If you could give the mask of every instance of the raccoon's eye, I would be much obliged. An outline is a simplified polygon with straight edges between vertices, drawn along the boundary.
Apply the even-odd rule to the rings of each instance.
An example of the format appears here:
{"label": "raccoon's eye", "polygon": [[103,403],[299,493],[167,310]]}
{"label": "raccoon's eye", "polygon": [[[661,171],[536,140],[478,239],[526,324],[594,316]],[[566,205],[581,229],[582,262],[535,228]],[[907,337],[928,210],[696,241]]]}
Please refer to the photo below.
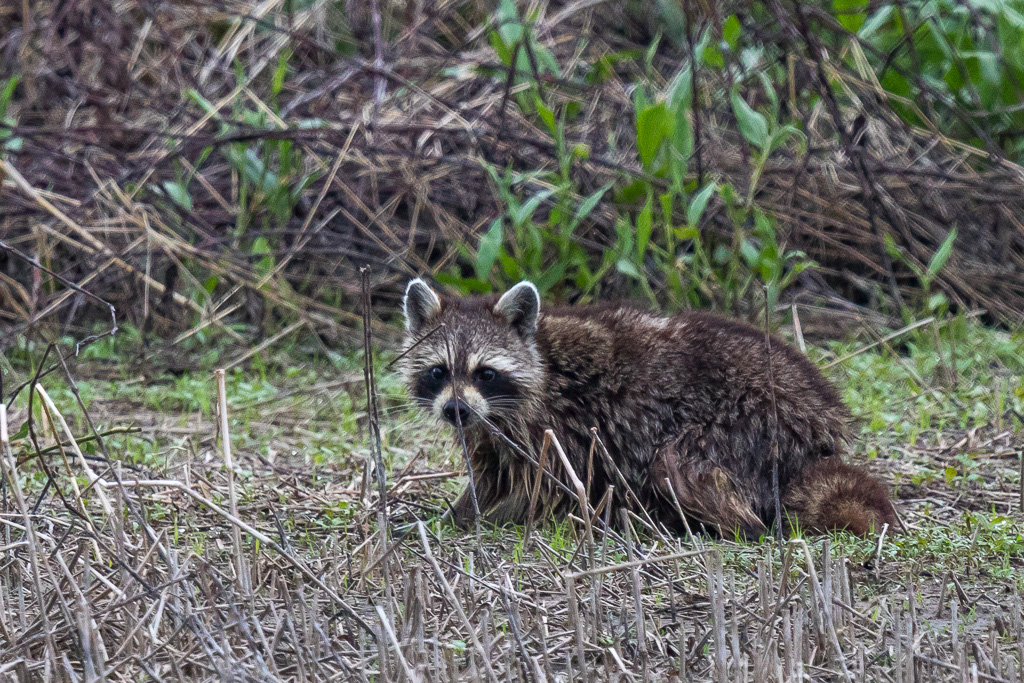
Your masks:
{"label": "raccoon's eye", "polygon": [[496,377],[496,373],[493,369],[489,368],[484,368],[479,371],[478,376],[481,381],[487,383],[494,381]]}
{"label": "raccoon's eye", "polygon": [[446,369],[442,366],[434,366],[430,371],[430,375],[433,380],[439,381],[443,379],[446,375]]}

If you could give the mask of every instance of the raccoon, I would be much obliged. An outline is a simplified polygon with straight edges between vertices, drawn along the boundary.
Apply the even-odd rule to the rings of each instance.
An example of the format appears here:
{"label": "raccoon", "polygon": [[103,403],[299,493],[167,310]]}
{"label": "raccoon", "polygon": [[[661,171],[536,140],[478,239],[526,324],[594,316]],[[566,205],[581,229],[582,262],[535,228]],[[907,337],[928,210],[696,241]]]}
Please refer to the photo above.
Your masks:
{"label": "raccoon", "polygon": [[[542,308],[537,288],[527,281],[518,284],[499,297],[443,297],[418,277],[408,284],[404,300],[406,332],[401,371],[414,401],[439,419],[460,427],[468,450],[477,505],[468,488],[451,508],[458,523],[472,521],[476,508],[492,524],[524,523],[531,511],[531,490],[546,429],[554,432],[577,476],[588,484],[591,505],[597,506],[610,484],[616,486],[613,505],[641,508],[656,522],[679,532],[696,527],[718,534],[759,538],[776,524],[819,532],[841,528],[862,536],[879,532],[885,523],[895,529],[896,514],[883,485],[863,471],[842,461],[851,419],[837,392],[802,353],[750,326],[699,311],[666,318],[624,306]],[[575,505],[568,489],[545,477],[539,514],[562,516]],[[571,480],[557,458],[548,458],[548,468],[566,486]],[[784,518],[777,520],[776,481]]]}

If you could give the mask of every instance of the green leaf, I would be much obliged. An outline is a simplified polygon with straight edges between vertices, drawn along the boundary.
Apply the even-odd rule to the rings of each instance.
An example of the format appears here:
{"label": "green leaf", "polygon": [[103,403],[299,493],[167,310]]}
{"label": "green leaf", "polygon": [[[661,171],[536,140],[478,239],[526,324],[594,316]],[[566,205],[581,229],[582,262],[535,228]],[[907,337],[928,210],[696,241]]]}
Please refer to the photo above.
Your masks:
{"label": "green leaf", "polygon": [[705,65],[714,69],[721,69],[725,66],[725,61],[720,49],[716,45],[709,43],[703,50],[702,60]]}
{"label": "green leaf", "polygon": [[474,278],[464,278],[445,272],[437,272],[434,277],[437,281],[442,284],[454,287],[465,293],[488,293],[492,291],[491,283]]}
{"label": "green leaf", "polygon": [[683,5],[677,0],[657,0],[657,6],[660,18],[664,22],[667,33],[672,40],[677,46],[682,47],[686,45],[687,34],[686,29],[688,21],[683,11]]}
{"label": "green leaf", "polygon": [[637,246],[636,251],[638,260],[642,259],[645,253],[652,233],[653,217],[653,195],[649,193],[645,204],[637,218]]}
{"label": "green leaf", "polygon": [[519,226],[530,220],[533,214],[543,201],[544,201],[558,190],[558,188],[549,188],[538,193],[532,197],[525,203],[511,212],[511,216],[515,225]]}
{"label": "green leaf", "polygon": [[20,80],[20,76],[14,75],[8,79],[0,92],[0,117],[5,116],[8,105],[12,98],[14,91]]}
{"label": "green leaf", "polygon": [[635,89],[633,99],[635,116],[638,120],[642,113],[650,107],[650,103],[646,95],[644,88],[641,86]]}
{"label": "green leaf", "polygon": [[833,0],[833,8],[834,14],[842,26],[850,32],[855,33],[862,27],[866,19],[866,11],[869,5],[863,0]]}
{"label": "green leaf", "polygon": [[590,214],[600,201],[606,192],[612,187],[613,183],[609,182],[584,199],[577,209],[570,225],[569,232],[572,232],[580,223],[584,219]]}
{"label": "green leaf", "polygon": [[616,267],[618,271],[628,276],[638,279],[642,279],[642,275],[635,264],[627,258],[624,257],[617,260]]}
{"label": "green leaf", "polygon": [[673,77],[666,90],[666,94],[668,101],[674,109],[682,105],[688,110],[692,97],[692,75],[689,65],[683,68]]}
{"label": "green leaf", "polygon": [[542,102],[539,96],[535,96],[535,101],[537,111],[539,116],[545,124],[552,135],[557,135],[557,129],[554,112]]}
{"label": "green leaf", "polygon": [[947,466],[944,471],[946,484],[948,485],[952,484],[958,473],[956,469],[951,466]]}
{"label": "green leaf", "polygon": [[804,133],[791,124],[788,124],[771,136],[769,148],[770,152],[775,150],[782,146],[786,141],[792,137],[798,137],[806,148],[807,137]]}
{"label": "green leaf", "polygon": [[519,16],[517,6],[515,0],[501,0],[497,9],[498,30],[507,45],[512,45],[522,37],[523,33],[523,25],[519,20]]}
{"label": "green leaf", "polygon": [[738,39],[741,33],[742,27],[740,22],[735,14],[728,17],[723,24],[722,33],[723,40],[728,44],[731,50],[735,50]]}
{"label": "green leaf", "polygon": [[926,307],[929,313],[932,314],[939,312],[948,307],[948,300],[944,293],[940,292],[936,292],[927,298]]}
{"label": "green leaf", "polygon": [[500,61],[506,66],[511,67],[511,63],[512,51],[506,43],[498,31],[490,31],[488,34],[490,44],[495,51]]}
{"label": "green leaf", "polygon": [[894,238],[888,233],[883,234],[883,244],[890,257],[899,260],[903,261],[903,256],[902,252],[896,244]]}
{"label": "green leaf", "polygon": [[262,276],[267,274],[274,268],[274,260],[270,246],[265,237],[259,237],[254,242],[251,251],[251,255],[262,255],[263,257],[257,262],[255,267],[257,272]]}
{"label": "green leaf", "polygon": [[187,190],[182,184],[172,181],[165,181],[162,186],[164,190],[167,194],[174,202],[187,211],[191,211],[193,207],[191,197]]}
{"label": "green leaf", "polygon": [[887,4],[883,6],[870,18],[861,26],[857,33],[859,38],[866,41],[871,39],[875,32],[883,26],[891,16],[894,9],[893,5]]}
{"label": "green leaf", "polygon": [[637,180],[617,190],[615,194],[614,201],[619,204],[631,204],[639,200],[645,194],[647,187],[647,183],[643,180]]}
{"label": "green leaf", "polygon": [[566,263],[560,261],[555,263],[551,266],[535,279],[534,283],[542,294],[546,293],[563,277],[566,266]]}
{"label": "green leaf", "polygon": [[731,97],[734,112],[736,116],[740,131],[748,142],[759,149],[764,150],[768,142],[768,126],[766,118],[750,106],[739,94],[738,89],[734,88]]}
{"label": "green leaf", "polygon": [[761,260],[761,254],[751,241],[745,238],[740,245],[740,250],[741,254],[747,263],[751,268],[758,266]]}
{"label": "green leaf", "polygon": [[283,50],[278,57],[278,63],[272,77],[272,97],[277,98],[283,87],[284,80],[287,74],[288,66],[288,62],[291,55],[290,50]]}
{"label": "green leaf", "polygon": [[660,30],[646,50],[644,63],[648,69],[651,68],[653,60],[657,53],[661,40]]}
{"label": "green leaf", "polygon": [[691,201],[687,211],[687,223],[692,227],[697,228],[711,196],[715,191],[717,187],[717,183],[711,183],[702,189]]}
{"label": "green leaf", "polygon": [[499,217],[494,220],[487,231],[480,239],[475,264],[476,277],[482,280],[486,279],[501,249],[503,241],[503,228],[502,219]]}
{"label": "green leaf", "polygon": [[17,432],[12,436],[10,438],[11,441],[16,441],[24,438],[28,436],[29,432],[29,424],[27,420],[21,424],[21,426]]}
{"label": "green leaf", "polygon": [[674,112],[674,124],[671,137],[671,145],[670,168],[672,180],[677,189],[683,186],[688,168],[688,161],[693,154],[694,146],[694,137],[689,115],[691,107],[691,84],[690,73],[687,68],[670,86],[670,99]]}
{"label": "green leaf", "polygon": [[659,103],[647,108],[638,115],[636,123],[637,133],[637,143],[641,161],[645,169],[649,170],[663,140],[667,137],[671,130],[671,120],[664,102]]}
{"label": "green leaf", "polygon": [[953,246],[957,233],[956,229],[952,228],[943,243],[935,253],[929,263],[926,274],[929,282],[935,277],[945,264],[951,254]]}

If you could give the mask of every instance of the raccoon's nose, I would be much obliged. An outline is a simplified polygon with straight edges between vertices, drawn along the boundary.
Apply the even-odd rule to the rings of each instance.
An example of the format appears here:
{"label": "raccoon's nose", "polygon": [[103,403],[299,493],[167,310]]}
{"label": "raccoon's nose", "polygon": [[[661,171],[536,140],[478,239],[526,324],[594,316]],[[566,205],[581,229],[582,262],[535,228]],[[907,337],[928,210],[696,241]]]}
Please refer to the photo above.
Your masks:
{"label": "raccoon's nose", "polygon": [[447,421],[454,425],[458,424],[457,419],[464,426],[470,423],[472,416],[472,412],[469,407],[464,401],[452,399],[445,404],[442,409],[442,414]]}

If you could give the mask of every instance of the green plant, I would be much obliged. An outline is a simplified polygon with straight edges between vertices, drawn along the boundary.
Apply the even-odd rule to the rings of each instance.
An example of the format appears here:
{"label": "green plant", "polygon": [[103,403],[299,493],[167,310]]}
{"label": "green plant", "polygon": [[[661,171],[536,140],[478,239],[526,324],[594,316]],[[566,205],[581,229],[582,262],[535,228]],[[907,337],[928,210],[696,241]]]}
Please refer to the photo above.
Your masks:
{"label": "green plant", "polygon": [[14,135],[12,128],[17,124],[14,118],[8,115],[7,111],[16,89],[20,80],[19,76],[12,76],[5,81],[0,89],[0,149],[7,151],[19,151],[22,146],[22,139]]}
{"label": "green plant", "polygon": [[[732,185],[712,180],[699,186],[689,170],[694,151],[692,74],[689,66],[682,67],[662,90],[639,84],[633,94],[635,149],[643,173],[583,194],[572,173],[573,165],[589,156],[589,149],[566,139],[566,123],[579,108],[575,101],[549,109],[533,76],[558,71],[552,57],[530,63],[523,54],[531,43],[530,25],[519,18],[512,3],[501,4],[490,40],[503,64],[516,69],[513,83],[529,85],[517,95],[516,104],[556,141],[558,170],[520,171],[485,165],[502,212],[482,232],[474,250],[466,245],[460,250],[473,271],[454,270],[438,278],[465,291],[489,291],[531,278],[544,293],[571,285],[585,298],[609,276],[632,282],[651,303],[670,309],[711,305],[733,311],[744,300],[766,296],[771,306],[804,269],[813,265],[803,253],[780,246],[773,220],[754,202],[758,180],[771,154],[795,138],[803,148],[807,140],[795,125],[779,123],[779,104],[769,83],[764,83],[771,107],[767,115],[750,108],[734,88],[731,99],[742,131],[755,151],[747,197],[738,199]],[[576,232],[600,206],[613,217],[614,233],[598,259],[579,246]],[[725,214],[731,227],[725,234],[707,229],[702,220],[711,207]],[[700,59],[715,62],[710,31],[703,32],[697,48]],[[737,47],[739,23],[733,16],[728,23],[727,44]],[[647,72],[657,37],[644,59]]]}
{"label": "green plant", "polygon": [[[492,165],[486,165],[503,208],[503,214],[492,221],[479,240],[475,254],[465,245],[461,246],[463,256],[473,265],[473,276],[465,277],[452,273],[438,275],[438,279],[466,291],[489,291],[494,287],[503,288],[522,279],[531,279],[544,294],[566,279],[584,291],[590,289],[601,275],[591,270],[587,253],[573,237],[577,228],[593,211],[610,186],[603,186],[573,206],[577,194],[566,169],[556,177],[540,172],[521,174],[511,170],[501,173]],[[550,201],[545,216],[539,209]]]}
{"label": "green plant", "polygon": [[[922,307],[927,315],[944,316],[948,310],[948,300],[942,292],[932,292],[932,286],[939,273],[948,260],[952,252],[957,233],[956,228],[951,228],[943,242],[933,255],[925,268],[921,268],[913,258],[909,257],[903,249],[897,245],[890,234],[884,234],[884,242],[886,250],[894,260],[901,262],[909,268],[918,279],[921,286]],[[911,315],[908,310],[904,315]]]}
{"label": "green plant", "polygon": [[[891,96],[889,104],[906,122],[923,127],[927,121],[953,138],[985,147],[987,138],[1002,148],[1003,152],[1019,161],[1024,157],[1024,141],[1018,133],[1024,125],[1024,109],[1019,108],[1024,77],[1024,4],[1019,0],[958,2],[954,0],[915,1],[906,3],[874,5],[863,0],[833,0],[840,24],[873,49],[864,51],[865,58],[876,70],[881,85]],[[847,58],[853,66],[856,56],[852,51]],[[927,101],[927,113],[917,102]]]}

